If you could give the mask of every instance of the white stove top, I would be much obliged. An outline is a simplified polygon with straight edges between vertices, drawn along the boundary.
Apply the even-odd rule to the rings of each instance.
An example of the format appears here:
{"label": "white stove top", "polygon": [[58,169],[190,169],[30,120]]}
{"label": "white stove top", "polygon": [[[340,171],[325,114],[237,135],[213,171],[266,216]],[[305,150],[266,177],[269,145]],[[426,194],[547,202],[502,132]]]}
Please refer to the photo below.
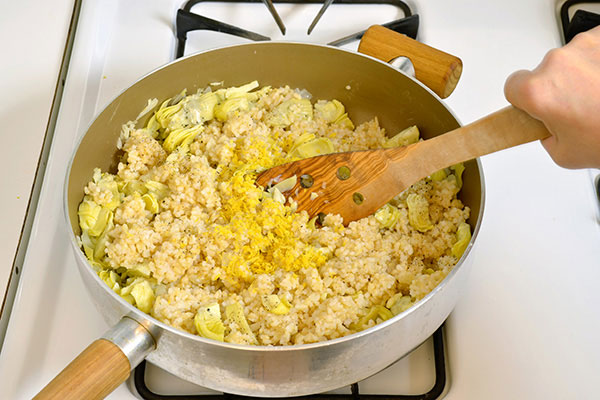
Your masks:
{"label": "white stove top", "polygon": [[[590,398],[596,395],[595,379],[600,367],[600,345],[595,336],[600,324],[600,293],[596,288],[600,278],[600,233],[597,208],[590,183],[590,171],[566,171],[555,166],[537,142],[482,158],[487,188],[486,213],[474,252],[469,284],[446,326],[450,383],[446,399],[567,398]],[[175,49],[173,20],[181,1],[152,0],[88,1],[83,5],[65,91],[18,292],[0,358],[0,384],[3,398],[30,398],[86,346],[108,328],[92,304],[79,277],[67,240],[62,215],[62,188],[67,162],[78,137],[83,134],[96,113],[139,77],[172,59]],[[514,69],[534,67],[548,49],[560,45],[553,0],[485,2],[429,0],[412,8],[421,16],[420,40],[463,58],[464,73],[456,91],[447,101],[463,122],[469,122],[506,104],[501,90],[505,79]],[[431,345],[427,342],[416,352],[364,384],[365,391],[378,392],[392,381],[402,381],[413,392],[426,392],[432,383]],[[281,40],[280,32],[263,5],[246,12],[230,4],[226,9],[213,3],[198,6],[209,16]],[[328,41],[365,28],[365,24],[387,22],[365,12],[358,16],[331,8],[320,21],[309,41]],[[284,40],[306,40],[305,31],[320,6],[276,5],[289,30]],[[204,32],[188,34],[188,52],[226,45],[232,38]],[[197,388],[163,376],[154,388],[168,392],[171,388],[193,394]],[[108,397],[117,400],[136,398],[125,384]],[[267,30],[257,22],[259,13],[270,21]],[[331,32],[331,27],[343,24],[345,30],[341,36]],[[148,376],[165,374],[148,366]],[[393,19],[402,17],[395,9],[387,11]]]}

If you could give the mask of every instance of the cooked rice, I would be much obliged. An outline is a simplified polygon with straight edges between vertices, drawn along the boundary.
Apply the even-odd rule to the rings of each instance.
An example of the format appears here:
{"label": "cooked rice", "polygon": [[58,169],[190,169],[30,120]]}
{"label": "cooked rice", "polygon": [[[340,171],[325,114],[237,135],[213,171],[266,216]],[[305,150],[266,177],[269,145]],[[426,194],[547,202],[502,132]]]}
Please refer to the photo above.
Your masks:
{"label": "cooked rice", "polygon": [[[385,318],[381,313],[364,319],[375,306],[390,306],[390,299],[410,296],[408,306],[421,299],[443,280],[458,260],[451,250],[456,241],[457,227],[469,217],[469,210],[457,198],[457,179],[452,175],[440,180],[424,179],[391,201],[400,214],[392,227],[384,229],[373,215],[345,226],[338,215],[328,215],[320,228],[314,228],[306,212],[293,212],[291,207],[263,197],[263,190],[254,185],[256,171],[282,163],[300,136],[308,133],[331,139],[336,151],[350,151],[382,147],[387,139],[376,118],[353,128],[328,122],[315,112],[312,119],[297,119],[288,127],[273,126],[269,123],[273,110],[284,101],[301,96],[288,87],[263,91],[254,106],[248,110],[231,114],[224,123],[212,118],[185,150],[169,152],[144,129],[132,130],[123,143],[124,156],[115,178],[118,183],[156,181],[168,186],[168,193],[159,203],[158,213],[151,212],[139,194],[121,195],[120,204],[116,207],[112,226],[108,228],[104,253],[92,263],[100,271],[114,271],[118,276],[115,290],[122,290],[127,280],[141,275],[127,272],[144,270],[141,277],[151,283],[156,298],[149,311],[152,316],[172,326],[194,334],[199,334],[193,319],[201,308],[217,302],[222,311],[230,304],[240,303],[253,334],[246,333],[233,318],[223,317],[225,342],[283,345],[317,342],[341,337],[372,326]],[[422,232],[410,225],[406,199],[410,193],[421,194],[427,201],[432,229]],[[85,189],[88,198],[99,205],[109,204],[115,194],[93,181]],[[275,294],[292,306],[287,313],[278,314],[268,310],[264,303],[265,296]]]}

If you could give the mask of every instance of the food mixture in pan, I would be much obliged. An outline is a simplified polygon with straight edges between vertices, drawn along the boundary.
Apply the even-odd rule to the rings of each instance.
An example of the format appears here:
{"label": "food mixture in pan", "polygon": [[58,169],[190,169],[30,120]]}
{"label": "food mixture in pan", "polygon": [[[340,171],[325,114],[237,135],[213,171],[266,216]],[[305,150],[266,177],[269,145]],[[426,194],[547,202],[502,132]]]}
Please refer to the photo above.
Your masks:
{"label": "food mixture in pan", "polygon": [[96,169],[79,209],[82,248],[101,279],[123,298],[141,310],[174,327],[214,340],[257,345],[287,345],[324,341],[364,330],[408,309],[440,283],[458,261],[470,240],[469,211],[456,196],[462,185],[462,164],[442,170],[410,187],[371,216],[344,226],[338,214],[310,220],[306,212],[296,212],[294,202],[286,199],[286,181],[267,190],[254,185],[257,173],[281,163],[327,153],[406,145],[419,140],[417,126],[387,138],[376,118],[355,127],[339,100],[311,100],[309,92],[287,88],[258,87],[257,81],[239,87],[206,89],[188,96],[184,93],[166,101],[155,111],[144,128],[137,129],[134,122],[125,124],[118,145],[124,152],[116,175]]}

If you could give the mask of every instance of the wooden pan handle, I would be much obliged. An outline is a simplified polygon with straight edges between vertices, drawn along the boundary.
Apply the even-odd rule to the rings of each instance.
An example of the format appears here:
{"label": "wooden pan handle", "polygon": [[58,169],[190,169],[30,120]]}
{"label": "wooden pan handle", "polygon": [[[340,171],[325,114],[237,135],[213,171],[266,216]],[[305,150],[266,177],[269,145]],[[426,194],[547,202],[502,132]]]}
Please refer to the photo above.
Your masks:
{"label": "wooden pan handle", "polygon": [[135,367],[152,351],[156,348],[156,340],[160,335],[158,328],[146,320],[137,321],[134,316],[126,315],[115,325],[108,330],[102,337],[91,344],[40,392],[33,398],[40,400],[54,399],[59,400],[103,399],[129,377],[131,369]]}
{"label": "wooden pan handle", "polygon": [[38,394],[33,398],[40,400],[52,399],[61,400],[102,399],[128,378],[130,373],[130,365],[127,358],[118,346],[105,339],[98,339],[89,346],[76,358]]}
{"label": "wooden pan handle", "polygon": [[448,97],[456,87],[462,72],[462,62],[459,58],[426,45],[401,34],[381,26],[374,25],[366,31],[359,45],[358,51],[384,61],[389,62],[398,57],[406,57],[410,59],[415,69],[415,77],[442,98]]}

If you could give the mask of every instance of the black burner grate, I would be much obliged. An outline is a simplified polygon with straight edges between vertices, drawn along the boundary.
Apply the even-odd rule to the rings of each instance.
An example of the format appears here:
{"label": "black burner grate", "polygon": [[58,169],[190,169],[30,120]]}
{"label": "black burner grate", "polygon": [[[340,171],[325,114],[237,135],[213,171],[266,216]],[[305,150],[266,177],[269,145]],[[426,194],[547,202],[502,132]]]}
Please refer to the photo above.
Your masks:
{"label": "black burner grate", "polygon": [[560,8],[560,20],[564,42],[567,43],[577,34],[591,29],[599,25],[600,25],[600,14],[590,12],[583,9],[578,9],[570,19],[569,16],[569,12],[572,7],[583,6],[590,3],[600,3],[600,0],[568,0],[564,2]]}
{"label": "black burner grate", "polygon": [[[297,397],[293,398],[297,400],[382,400],[386,399],[407,400],[432,400],[439,399],[445,389],[447,380],[446,371],[446,363],[444,345],[443,325],[432,334],[435,374],[435,381],[433,387],[427,393],[412,395],[361,394],[359,388],[359,384],[355,383],[351,385],[351,394],[320,394]],[[144,360],[134,371],[134,385],[139,395],[146,400],[221,400],[225,399],[234,400],[258,400],[263,398],[227,394],[207,395],[160,395],[150,391],[145,381],[145,369],[146,363]]]}
{"label": "black burner grate", "polygon": [[[262,0],[190,0],[177,12],[176,23],[176,33],[177,37],[176,58],[181,58],[184,54],[188,32],[196,30],[207,30],[229,34],[255,41],[271,40],[269,37],[234,26],[191,12],[192,7],[203,2],[238,3],[262,3]],[[416,39],[419,25],[419,16],[413,13],[408,5],[403,0],[336,0],[334,4],[367,4],[380,5],[385,4],[395,6],[404,12],[405,17],[381,24],[383,26]],[[365,31],[361,31],[329,43],[334,46],[340,46],[361,38]],[[298,3],[307,4],[321,4],[323,0],[280,0],[273,3],[294,4]]]}

